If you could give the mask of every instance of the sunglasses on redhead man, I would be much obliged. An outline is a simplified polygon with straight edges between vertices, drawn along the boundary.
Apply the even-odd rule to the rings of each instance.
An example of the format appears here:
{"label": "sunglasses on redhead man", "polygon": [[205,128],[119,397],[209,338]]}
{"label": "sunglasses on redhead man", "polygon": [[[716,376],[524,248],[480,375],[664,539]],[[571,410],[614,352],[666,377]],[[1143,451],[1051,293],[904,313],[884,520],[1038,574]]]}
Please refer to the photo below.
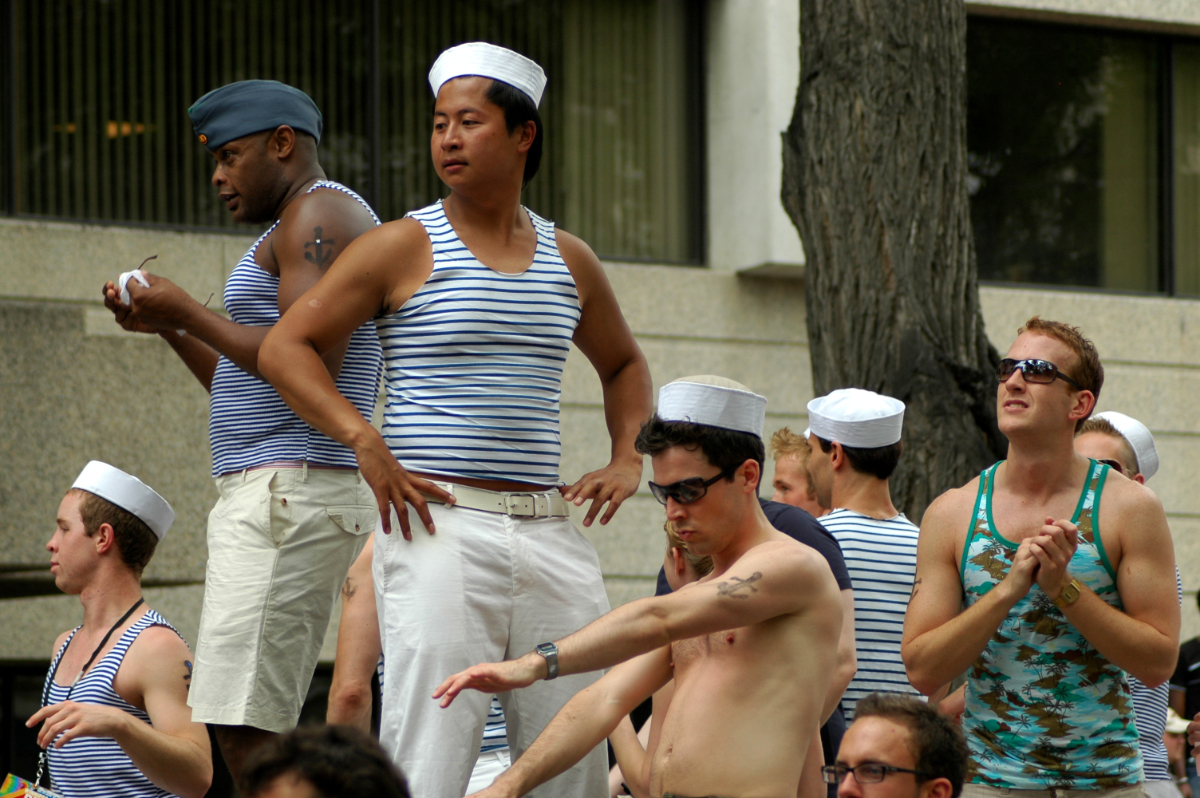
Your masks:
{"label": "sunglasses on redhead man", "polygon": [[737,466],[725,470],[708,480],[698,477],[694,477],[682,480],[666,485],[660,485],[652,481],[648,482],[652,495],[659,503],[665,506],[669,498],[674,499],[677,504],[689,504],[705,496],[709,487],[721,479],[730,477],[736,470]]}
{"label": "sunglasses on redhead man", "polygon": [[999,361],[997,377],[1000,382],[1006,382],[1017,369],[1021,371],[1025,382],[1039,384],[1051,384],[1057,379],[1061,379],[1078,390],[1084,389],[1080,384],[1060,371],[1056,365],[1048,361],[1037,359],[1025,359],[1021,360],[1006,358]]}

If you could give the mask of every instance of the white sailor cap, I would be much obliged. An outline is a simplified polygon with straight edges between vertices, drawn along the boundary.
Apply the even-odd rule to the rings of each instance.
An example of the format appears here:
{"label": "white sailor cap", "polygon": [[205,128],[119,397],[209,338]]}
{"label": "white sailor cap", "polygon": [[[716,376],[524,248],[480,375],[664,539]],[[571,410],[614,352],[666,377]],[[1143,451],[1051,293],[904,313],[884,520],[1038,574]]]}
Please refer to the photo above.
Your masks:
{"label": "white sailor cap", "polygon": [[455,78],[467,76],[478,76],[494,79],[511,85],[531,98],[535,106],[539,105],[547,80],[546,74],[536,62],[509,49],[485,42],[471,42],[452,47],[442,52],[431,68],[428,76],[435,98],[444,83]]}
{"label": "white sailor cap", "polygon": [[722,377],[710,375],[683,377],[664,386],[659,391],[657,414],[663,421],[682,421],[749,433],[761,438],[765,422],[766,398],[756,394],[744,385]]}
{"label": "white sailor cap", "polygon": [[72,485],[72,489],[83,490],[98,496],[133,514],[145,523],[160,541],[173,523],[175,514],[168,502],[156,492],[137,478],[107,463],[93,460],[88,463]]}
{"label": "white sailor cap", "polygon": [[1145,425],[1132,417],[1116,411],[1104,411],[1093,416],[1093,418],[1105,420],[1115,428],[1129,444],[1136,458],[1139,471],[1147,481],[1157,472],[1160,463],[1153,436]]}
{"label": "white sailor cap", "polygon": [[808,403],[809,423],[808,432],[828,441],[856,448],[879,448],[896,443],[901,439],[905,404],[900,400],[862,389],[850,388],[836,390],[825,396],[816,398]]}

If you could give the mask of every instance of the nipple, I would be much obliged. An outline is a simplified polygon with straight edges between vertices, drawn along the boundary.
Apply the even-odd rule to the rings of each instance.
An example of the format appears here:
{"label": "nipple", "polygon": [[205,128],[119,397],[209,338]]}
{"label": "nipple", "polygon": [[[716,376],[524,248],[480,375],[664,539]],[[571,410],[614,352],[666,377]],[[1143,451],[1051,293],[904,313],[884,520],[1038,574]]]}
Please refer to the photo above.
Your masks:
{"label": "nipple", "polygon": [[726,642],[732,645],[735,641],[735,633],[729,632],[726,637]]}

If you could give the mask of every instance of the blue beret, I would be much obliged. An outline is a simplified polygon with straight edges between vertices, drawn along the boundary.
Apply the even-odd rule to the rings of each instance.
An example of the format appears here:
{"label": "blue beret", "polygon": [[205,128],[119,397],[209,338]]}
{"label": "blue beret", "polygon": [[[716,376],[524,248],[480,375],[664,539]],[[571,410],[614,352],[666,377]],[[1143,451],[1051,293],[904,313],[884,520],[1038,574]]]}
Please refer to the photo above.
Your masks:
{"label": "blue beret", "polygon": [[313,100],[303,91],[279,82],[270,80],[248,80],[229,84],[209,92],[198,100],[187,110],[200,142],[210,151],[230,141],[261,131],[274,129],[282,125],[310,134],[320,143],[323,116]]}

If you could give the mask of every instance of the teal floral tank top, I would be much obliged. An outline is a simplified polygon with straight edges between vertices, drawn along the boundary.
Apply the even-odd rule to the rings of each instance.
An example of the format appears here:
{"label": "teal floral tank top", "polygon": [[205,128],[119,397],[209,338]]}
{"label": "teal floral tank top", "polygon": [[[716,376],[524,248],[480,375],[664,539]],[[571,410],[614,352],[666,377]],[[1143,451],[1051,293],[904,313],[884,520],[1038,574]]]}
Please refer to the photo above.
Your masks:
{"label": "teal floral tank top", "polygon": [[[970,751],[968,782],[1015,789],[1099,789],[1141,782],[1143,770],[1130,688],[1123,671],[1102,657],[1035,583],[1028,594],[1012,609],[969,672],[963,725]],[[1018,546],[996,532],[991,506],[997,464],[982,472],[972,524],[962,556],[961,575],[968,607],[1005,578]],[[1070,573],[1113,607],[1121,609],[1114,570],[1105,553],[1099,532],[1098,508],[1109,467],[1093,461],[1072,521],[1079,529],[1079,542],[1069,566]]]}

